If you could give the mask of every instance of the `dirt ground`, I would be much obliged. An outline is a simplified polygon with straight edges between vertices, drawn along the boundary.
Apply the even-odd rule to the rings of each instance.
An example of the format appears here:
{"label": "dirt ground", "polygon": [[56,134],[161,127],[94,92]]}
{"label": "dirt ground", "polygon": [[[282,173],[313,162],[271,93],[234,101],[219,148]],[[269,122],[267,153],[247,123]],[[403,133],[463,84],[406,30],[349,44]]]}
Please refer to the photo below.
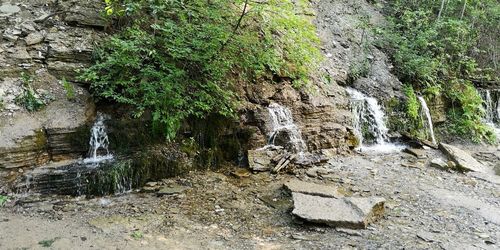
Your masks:
{"label": "dirt ground", "polygon": [[[179,194],[159,196],[155,193],[140,192],[136,191],[120,195],[88,199],[84,197],[43,197],[32,195],[12,197],[0,211],[0,249],[113,249],[379,249],[498,249],[500,245],[500,183],[497,176],[481,176],[438,169],[429,166],[429,160],[441,155],[437,150],[427,150],[428,158],[420,160],[405,153],[377,154],[360,154],[335,158],[317,169],[296,169],[276,175],[268,173],[257,173],[244,177],[235,175],[232,169],[191,173],[187,176],[169,179],[157,184],[162,187],[182,187],[187,189]],[[387,199],[385,216],[364,230],[337,229],[319,225],[310,224],[293,217],[290,212],[293,206],[289,195],[282,187],[283,182],[293,178],[335,186],[346,196],[381,196]],[[479,150],[479,155],[487,165],[495,165],[499,160],[499,151],[493,148]]]}

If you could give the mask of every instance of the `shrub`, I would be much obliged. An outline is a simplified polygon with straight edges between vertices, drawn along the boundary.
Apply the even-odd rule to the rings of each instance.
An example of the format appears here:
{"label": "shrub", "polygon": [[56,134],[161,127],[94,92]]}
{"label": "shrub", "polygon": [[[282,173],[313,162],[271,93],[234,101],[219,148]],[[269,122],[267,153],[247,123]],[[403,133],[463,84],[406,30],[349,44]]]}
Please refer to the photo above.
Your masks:
{"label": "shrub", "polygon": [[46,95],[42,95],[36,92],[33,88],[31,84],[33,80],[28,74],[22,73],[21,78],[23,86],[22,89],[22,93],[16,96],[15,101],[18,105],[22,106],[30,112],[34,112],[39,110],[47,104],[52,98]]}
{"label": "shrub", "polygon": [[63,87],[65,90],[67,99],[70,100],[74,100],[76,98],[76,94],[74,86],[64,78],[63,78],[61,82]]}
{"label": "shrub", "polygon": [[496,141],[496,137],[494,131],[489,127],[483,123],[482,119],[484,116],[483,102],[479,93],[470,82],[464,81],[458,81],[453,83],[453,86],[447,94],[452,103],[452,108],[450,111],[450,116],[452,123],[451,130],[457,134],[464,136],[477,142],[483,140],[492,143]]}
{"label": "shrub", "polygon": [[[498,22],[500,18],[500,4],[495,0],[475,1],[445,1],[445,8],[441,8],[441,1],[425,0],[421,1],[405,0],[396,0],[387,3],[386,13],[389,17],[387,26],[381,31],[377,32],[382,37],[376,42],[387,51],[394,63],[396,73],[401,80],[412,85],[415,89],[422,90],[428,97],[438,95],[441,90],[446,90],[446,98],[454,105],[450,113],[450,119],[453,123],[451,132],[470,135],[477,141],[482,139],[491,140],[485,125],[481,123],[481,101],[473,87],[468,81],[481,81],[485,79],[498,79],[498,74],[493,73],[498,67],[498,61],[493,55],[486,63],[482,55],[486,51],[492,55],[491,50],[495,48],[489,41],[495,40],[498,35]],[[481,64],[476,61],[480,59]]]}
{"label": "shrub", "polygon": [[296,87],[303,86],[317,66],[320,54],[317,48],[319,42],[309,18],[302,14],[307,7],[307,1],[273,0],[264,4],[239,0],[230,1],[222,0],[161,1],[149,0],[134,1],[130,0],[108,0],[106,12],[119,23],[118,32],[99,45],[94,56],[94,64],[82,74],[81,78],[89,82],[94,96],[130,105],[135,108],[135,116],[139,117],[145,112],[151,112],[155,129],[162,130],[168,139],[173,139],[182,122],[189,117],[203,118],[210,114],[218,114],[228,117],[234,116],[238,98],[234,91],[234,84],[238,82],[251,82],[260,78],[269,79],[271,74],[291,79]]}
{"label": "shrub", "polygon": [[405,85],[403,90],[407,99],[405,107],[406,115],[408,119],[408,123],[406,129],[413,135],[419,137],[420,131],[422,127],[422,120],[420,116],[420,110],[421,106],[416,94],[412,86],[410,85]]}

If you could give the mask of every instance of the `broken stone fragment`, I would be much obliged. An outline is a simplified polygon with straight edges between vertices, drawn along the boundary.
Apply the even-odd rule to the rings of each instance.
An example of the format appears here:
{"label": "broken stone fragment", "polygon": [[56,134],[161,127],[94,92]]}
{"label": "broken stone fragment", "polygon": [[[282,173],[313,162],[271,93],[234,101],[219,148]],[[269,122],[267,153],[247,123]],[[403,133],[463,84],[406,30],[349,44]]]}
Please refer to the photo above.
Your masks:
{"label": "broken stone fragment", "polygon": [[172,187],[165,187],[160,189],[157,193],[158,196],[171,195],[175,194],[179,194],[183,192],[189,188],[182,186],[174,186]]}
{"label": "broken stone fragment", "polygon": [[423,159],[427,157],[425,150],[412,148],[406,148],[405,147],[404,152],[414,156],[418,158],[419,159]]}
{"label": "broken stone fragment", "polygon": [[40,43],[44,40],[44,36],[40,32],[36,32],[34,33],[30,33],[25,39],[25,41],[28,46]]}
{"label": "broken stone fragment", "polygon": [[440,143],[439,147],[443,153],[447,155],[453,162],[457,164],[457,167],[467,171],[472,171],[486,173],[491,173],[492,171],[472,157],[470,154],[454,146],[448,144]]}
{"label": "broken stone fragment", "polygon": [[266,148],[262,148],[255,150],[249,150],[248,153],[248,158],[249,168],[254,171],[266,171],[271,170],[272,167],[273,159],[275,159],[282,154],[283,148],[281,147],[264,147]]}
{"label": "broken stone fragment", "polygon": [[446,169],[450,168],[450,167],[446,161],[444,159],[440,158],[436,158],[432,160],[431,159],[430,165],[433,167],[444,169]]}
{"label": "broken stone fragment", "polygon": [[12,14],[17,13],[21,11],[20,7],[16,6],[17,5],[12,5],[7,3],[0,6],[0,16],[7,16]]}
{"label": "broken stone fragment", "polygon": [[330,226],[357,229],[364,229],[371,223],[379,218],[383,215],[385,199],[380,197],[358,198],[351,197],[338,199],[304,194],[302,193],[292,193],[294,207],[293,214],[305,220],[315,223],[325,224]]}
{"label": "broken stone fragment", "polygon": [[331,186],[323,185],[297,180],[290,180],[284,184],[284,187],[293,193],[299,193],[319,196],[323,197],[338,198],[344,197],[339,193],[336,187]]}

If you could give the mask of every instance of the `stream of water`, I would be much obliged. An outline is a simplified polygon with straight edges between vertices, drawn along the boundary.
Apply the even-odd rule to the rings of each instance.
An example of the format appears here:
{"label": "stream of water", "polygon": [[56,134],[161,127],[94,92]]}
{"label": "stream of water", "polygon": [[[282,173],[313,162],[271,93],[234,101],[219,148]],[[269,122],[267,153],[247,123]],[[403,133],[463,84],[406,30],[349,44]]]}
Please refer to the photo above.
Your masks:
{"label": "stream of water", "polygon": [[89,151],[87,156],[88,157],[84,159],[84,163],[97,163],[105,160],[109,160],[113,159],[113,155],[109,151],[108,147],[109,145],[109,141],[108,136],[106,131],[105,120],[104,116],[99,113],[90,131],[91,133],[89,144]]}
{"label": "stream of water", "polygon": [[268,135],[269,140],[268,145],[276,145],[276,139],[280,134],[284,133],[292,151],[299,152],[303,152],[308,150],[306,144],[302,138],[301,132],[298,126],[294,122],[293,117],[291,111],[287,108],[283,106],[276,103],[273,103],[268,106],[268,111],[270,115],[270,125],[271,129]]}
{"label": "stream of water", "polygon": [[485,112],[485,116],[484,121],[489,125],[494,128],[498,138],[500,135],[500,89],[483,89],[479,91],[483,100]]}
{"label": "stream of water", "polygon": [[430,136],[431,140],[432,143],[435,144],[437,143],[435,137],[432,119],[430,112],[430,111],[424,98],[420,96],[418,96],[418,100],[420,101],[421,107],[421,116],[423,120],[424,118],[424,122],[427,134]]}
{"label": "stream of water", "polygon": [[385,113],[375,98],[367,96],[356,90],[351,88],[347,88],[347,91],[351,97],[351,108],[353,115],[353,123],[356,135],[360,142],[359,150],[363,151],[391,152],[403,150],[404,146],[391,143],[389,140],[388,134],[389,130],[385,122]]}

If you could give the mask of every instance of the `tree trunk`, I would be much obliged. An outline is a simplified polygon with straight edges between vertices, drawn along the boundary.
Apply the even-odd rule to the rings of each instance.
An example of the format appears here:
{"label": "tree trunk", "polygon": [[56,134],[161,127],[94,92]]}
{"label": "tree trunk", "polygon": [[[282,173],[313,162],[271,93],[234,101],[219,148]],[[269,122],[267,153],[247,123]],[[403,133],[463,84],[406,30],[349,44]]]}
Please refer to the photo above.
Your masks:
{"label": "tree trunk", "polygon": [[444,9],[446,0],[441,0],[441,5],[438,15],[437,20],[440,20],[442,13]]}
{"label": "tree trunk", "polygon": [[462,20],[463,19],[467,4],[467,0],[464,0],[464,4],[462,10],[460,19]]}

